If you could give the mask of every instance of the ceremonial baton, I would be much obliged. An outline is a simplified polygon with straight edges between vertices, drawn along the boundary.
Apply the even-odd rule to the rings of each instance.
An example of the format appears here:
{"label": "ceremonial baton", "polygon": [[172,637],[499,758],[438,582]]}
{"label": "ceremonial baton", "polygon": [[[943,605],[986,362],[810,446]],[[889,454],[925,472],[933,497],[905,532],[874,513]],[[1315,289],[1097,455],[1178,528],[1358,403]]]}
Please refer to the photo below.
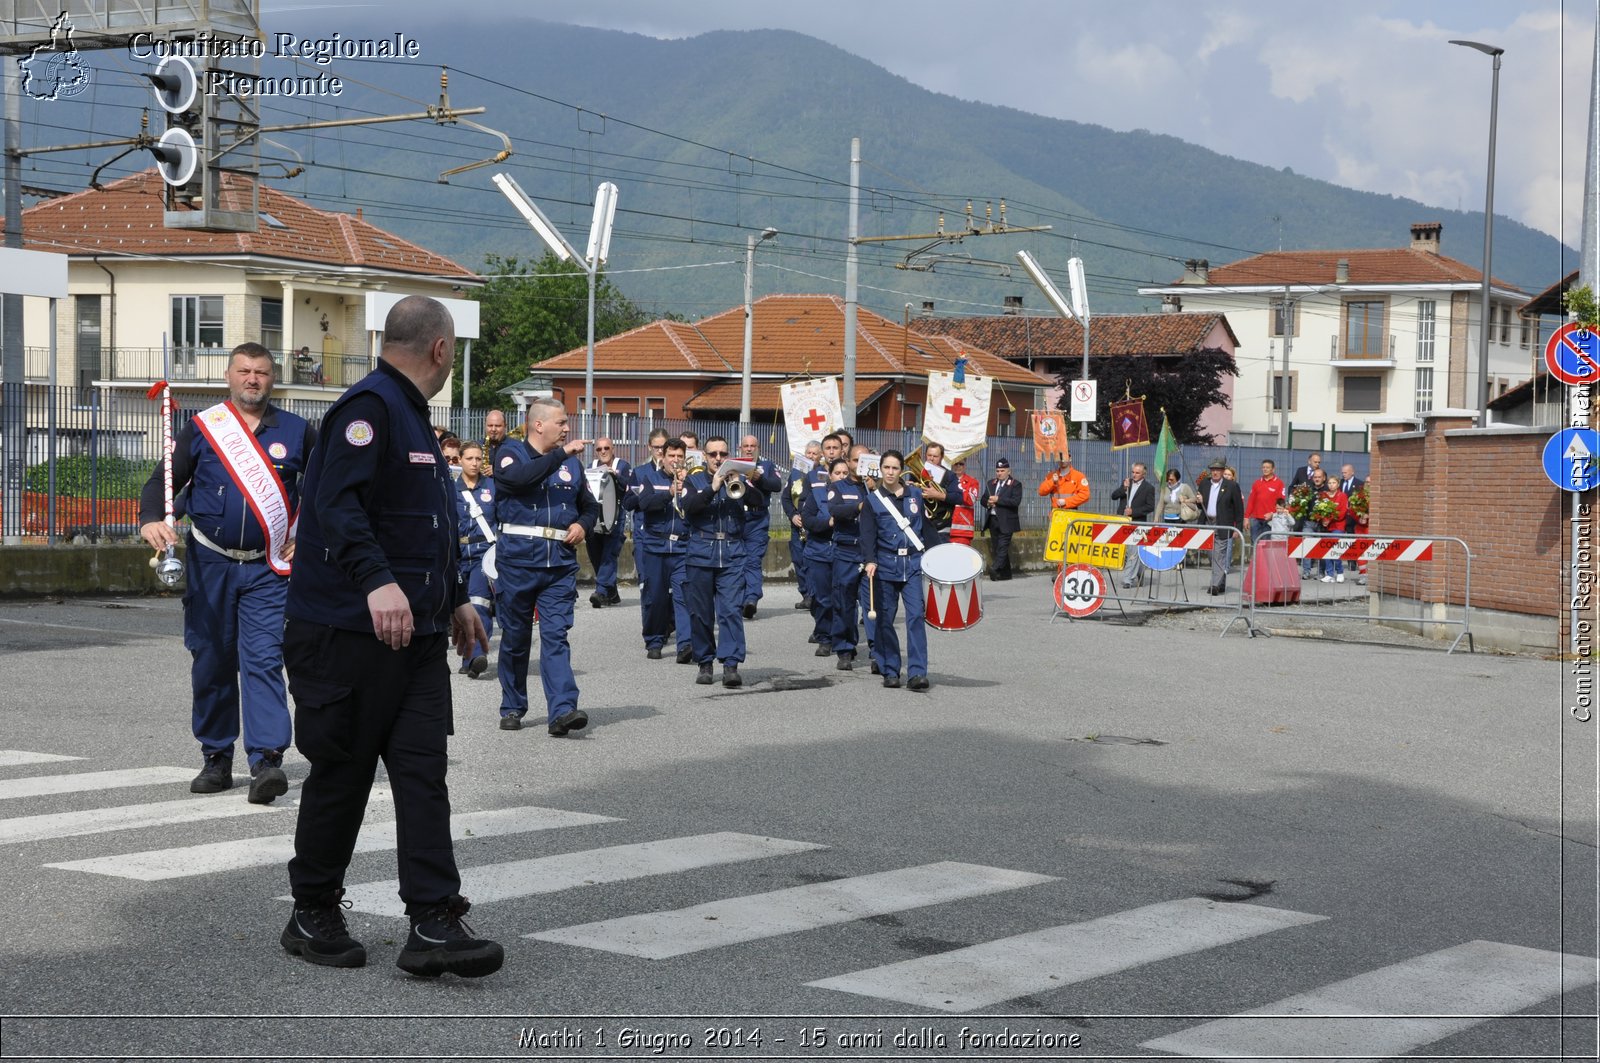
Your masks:
{"label": "ceremonial baton", "polygon": [[[159,397],[161,402],[163,480],[165,524],[175,532],[175,514],[172,465],[175,446],[172,428],[173,408],[170,385],[165,379],[154,384],[146,394],[153,401]],[[150,559],[149,563],[162,583],[170,588],[183,581],[184,563],[177,555],[176,543],[165,546],[161,554]]]}

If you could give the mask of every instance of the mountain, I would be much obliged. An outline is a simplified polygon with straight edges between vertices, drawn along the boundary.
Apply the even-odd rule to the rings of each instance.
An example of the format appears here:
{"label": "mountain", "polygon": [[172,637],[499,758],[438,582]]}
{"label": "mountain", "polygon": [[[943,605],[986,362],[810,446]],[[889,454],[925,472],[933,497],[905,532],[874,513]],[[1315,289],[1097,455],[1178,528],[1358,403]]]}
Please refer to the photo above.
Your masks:
{"label": "mountain", "polygon": [[[1291,248],[1405,247],[1413,221],[1444,223],[1444,253],[1476,266],[1481,258],[1482,213],[1443,210],[1396,197],[1362,192],[1222,155],[1172,137],[1047,118],[931,92],[830,44],[790,31],[715,32],[677,41],[537,21],[413,25],[426,64],[448,63],[452,104],[488,107],[472,119],[510,135],[515,155],[436,184],[437,171],[484,157],[498,145],[482,133],[415,124],[273,136],[307,158],[307,174],[276,186],[330,209],[363,209],[366,219],[477,269],[488,252],[532,258],[543,248],[488,179],[499,169],[510,173],[581,250],[596,182],[610,179],[621,188],[609,269],[618,286],[648,310],[700,317],[742,300],[745,237],[773,225],[782,235],[757,251],[756,291],[843,291],[850,139],[862,141],[861,236],[921,234],[960,228],[969,197],[981,225],[986,202],[1006,201],[1010,226],[1052,225],[1050,233],[973,237],[954,247],[909,240],[862,247],[862,303],[891,317],[931,299],[942,313],[993,313],[1010,294],[1039,309],[1045,302],[1015,263],[1015,251],[1026,247],[1063,282],[1069,255],[1084,257],[1095,310],[1154,308],[1135,288],[1174,281],[1187,257],[1223,263],[1280,246]],[[1577,256],[1555,239],[1509,219],[1496,217],[1494,274],[1532,293],[1555,281]],[[416,109],[415,99],[433,96],[434,66],[371,62],[347,65],[366,83],[391,86],[410,102],[353,84],[337,103],[385,114]],[[931,273],[892,267],[917,250],[946,256]],[[334,115],[321,104],[309,108],[316,118]]]}

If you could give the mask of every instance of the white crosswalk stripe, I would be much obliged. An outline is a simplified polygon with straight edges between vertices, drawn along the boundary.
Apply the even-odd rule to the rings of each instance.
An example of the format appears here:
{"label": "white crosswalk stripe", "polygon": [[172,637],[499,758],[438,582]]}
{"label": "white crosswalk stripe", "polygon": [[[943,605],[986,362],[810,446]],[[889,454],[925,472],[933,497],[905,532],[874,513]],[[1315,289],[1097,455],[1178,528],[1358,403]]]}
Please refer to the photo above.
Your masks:
{"label": "white crosswalk stripe", "polygon": [[1394,1057],[1483,1023],[1491,1016],[1510,1015],[1565,992],[1590,986],[1596,979],[1595,959],[1487,941],[1473,941],[1368,972],[1234,1016],[1145,1042],[1141,1047],[1197,1058],[1249,1058],[1260,1063],[1303,1058],[1308,1046],[1315,1046],[1318,1060],[1367,1060]]}
{"label": "white crosswalk stripe", "polygon": [[62,775],[38,776],[0,781],[0,800],[72,793],[190,781],[195,774],[194,769],[170,767],[144,767]]}
{"label": "white crosswalk stripe", "polygon": [[63,755],[17,750],[0,750],[0,767],[7,767],[37,764],[76,761],[84,758]]}
{"label": "white crosswalk stripe", "polygon": [[247,804],[245,794],[236,795],[204,797],[11,818],[0,820],[0,845],[13,844],[134,829],[274,813],[294,807],[294,801],[281,798],[269,805]]}
{"label": "white crosswalk stripe", "polygon": [[1028,994],[1053,989],[1161,960],[1276,931],[1323,921],[1326,917],[1261,906],[1192,898],[1140,907],[1080,923],[1065,925],[808,983],[812,986],[954,1012],[970,1011]]}
{"label": "white crosswalk stripe", "polygon": [[[47,867],[146,881],[173,879],[266,866],[282,866],[293,856],[293,834],[235,840],[46,864]],[[615,818],[536,807],[525,807],[454,815],[451,822],[452,839],[457,841],[612,822]],[[395,821],[364,824],[355,847],[356,853],[390,851],[397,847]]]}
{"label": "white crosswalk stripe", "polygon": [[942,862],[713,902],[674,911],[636,915],[526,935],[537,939],[656,959],[843,923],[874,916],[1055,881],[1048,876],[955,862]]}
{"label": "white crosswalk stripe", "polygon": [[[462,893],[476,905],[502,900],[558,892],[577,887],[641,878],[822,849],[822,845],[729,832],[721,832],[582,851],[461,869]],[[379,915],[403,916],[404,906],[397,896],[397,879],[347,886],[345,898],[355,910]]]}

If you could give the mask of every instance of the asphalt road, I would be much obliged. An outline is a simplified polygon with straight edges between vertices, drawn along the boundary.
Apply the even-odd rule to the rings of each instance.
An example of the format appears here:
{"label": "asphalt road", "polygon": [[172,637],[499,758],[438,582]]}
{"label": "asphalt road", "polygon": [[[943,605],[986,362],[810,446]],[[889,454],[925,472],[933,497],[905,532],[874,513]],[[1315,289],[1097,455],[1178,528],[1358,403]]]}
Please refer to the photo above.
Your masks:
{"label": "asphalt road", "polygon": [[[752,624],[744,690],[694,686],[694,668],[645,659],[634,590],[622,607],[593,611],[581,595],[572,651],[591,725],[578,739],[497,730],[498,684],[458,678],[450,779],[473,927],[507,946],[505,970],[482,981],[412,979],[393,966],[405,925],[391,915],[394,857],[378,835],[351,865],[352,927],[371,955],[365,970],[315,969],[280,950],[287,882],[274,840],[293,833],[295,788],[268,811],[246,815],[243,792],[192,799],[186,786],[199,761],[188,727],[188,661],[174,600],[0,602],[0,822],[0,893],[11,900],[0,944],[0,1058],[584,1057],[1133,1058],[1593,1058],[1596,1051],[1596,727],[1570,718],[1571,678],[1561,662],[1051,619],[1046,578],[985,585],[985,620],[965,633],[931,635],[932,691],[885,690],[864,665],[848,674],[811,655],[792,586],[774,586]],[[295,782],[307,767],[292,751],[285,764]],[[368,821],[393,820],[380,794]]]}

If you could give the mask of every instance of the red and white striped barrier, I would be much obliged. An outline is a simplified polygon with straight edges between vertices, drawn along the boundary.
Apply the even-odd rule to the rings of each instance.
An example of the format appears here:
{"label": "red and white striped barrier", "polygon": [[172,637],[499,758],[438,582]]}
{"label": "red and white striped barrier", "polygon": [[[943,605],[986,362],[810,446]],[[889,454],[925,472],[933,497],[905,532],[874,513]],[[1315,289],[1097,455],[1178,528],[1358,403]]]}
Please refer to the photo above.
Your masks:
{"label": "red and white striped barrier", "polygon": [[1120,544],[1130,547],[1166,548],[1199,550],[1213,548],[1215,531],[1209,529],[1159,525],[1137,526],[1128,524],[1095,522],[1091,526],[1092,542],[1096,544]]}
{"label": "red and white striped barrier", "polygon": [[1301,536],[1291,536],[1286,539],[1290,556],[1295,559],[1318,560],[1323,559],[1365,562],[1378,561],[1432,561],[1434,539],[1324,538]]}

